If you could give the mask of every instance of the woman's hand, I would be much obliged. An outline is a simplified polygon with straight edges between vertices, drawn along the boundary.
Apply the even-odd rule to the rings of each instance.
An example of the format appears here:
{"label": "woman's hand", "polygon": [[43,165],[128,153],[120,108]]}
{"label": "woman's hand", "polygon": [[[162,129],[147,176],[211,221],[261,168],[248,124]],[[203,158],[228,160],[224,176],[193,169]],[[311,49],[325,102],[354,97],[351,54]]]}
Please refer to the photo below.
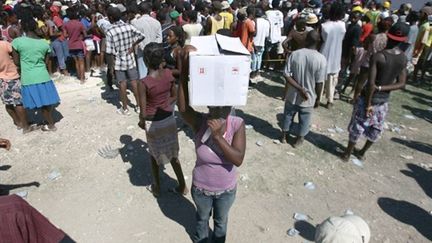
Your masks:
{"label": "woman's hand", "polygon": [[211,130],[213,138],[219,138],[223,137],[223,133],[224,121],[221,119],[210,119],[212,120],[208,120],[207,123]]}

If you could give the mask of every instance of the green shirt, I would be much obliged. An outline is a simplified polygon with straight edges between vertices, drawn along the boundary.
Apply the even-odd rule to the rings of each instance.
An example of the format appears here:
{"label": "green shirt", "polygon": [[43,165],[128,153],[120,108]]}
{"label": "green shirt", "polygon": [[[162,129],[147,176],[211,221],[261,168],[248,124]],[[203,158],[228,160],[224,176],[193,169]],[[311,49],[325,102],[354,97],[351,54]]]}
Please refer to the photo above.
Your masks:
{"label": "green shirt", "polygon": [[51,79],[47,70],[45,62],[45,58],[46,54],[50,52],[50,47],[44,39],[37,39],[26,37],[20,37],[13,40],[12,45],[14,49],[20,56],[21,82],[23,86],[42,83],[50,81]]}

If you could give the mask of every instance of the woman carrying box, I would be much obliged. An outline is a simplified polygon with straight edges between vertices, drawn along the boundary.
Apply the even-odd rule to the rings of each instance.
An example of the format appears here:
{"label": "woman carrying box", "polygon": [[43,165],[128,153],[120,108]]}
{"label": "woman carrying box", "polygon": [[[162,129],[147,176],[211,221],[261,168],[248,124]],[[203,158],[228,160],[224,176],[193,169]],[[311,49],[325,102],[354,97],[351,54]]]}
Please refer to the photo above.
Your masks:
{"label": "woman carrying box", "polygon": [[152,163],[152,172],[154,180],[151,190],[155,197],[159,197],[160,187],[159,166],[164,164],[171,163],[180,185],[170,191],[185,195],[188,191],[178,157],[179,147],[176,122],[173,113],[173,105],[176,100],[176,90],[173,76],[171,70],[163,68],[164,58],[163,59],[164,51],[162,44],[150,43],[144,48],[144,60],[149,71],[147,76],[138,83],[138,88],[140,107],[140,120],[138,125],[146,131],[146,136]]}
{"label": "woman carrying box", "polygon": [[[213,242],[225,242],[227,229],[228,215],[229,210],[235,200],[237,180],[237,169],[243,162],[246,147],[245,128],[244,122],[242,118],[230,115],[231,110],[231,106],[215,107],[208,107],[210,111],[206,114],[197,112],[189,105],[188,92],[189,68],[189,52],[196,50],[193,46],[186,46],[183,50],[183,55],[181,56],[182,70],[180,78],[178,105],[183,119],[192,129],[195,134],[195,148],[197,159],[193,172],[193,176],[191,193],[197,208],[196,218],[197,222],[195,235],[193,237],[193,242],[207,242],[208,239],[213,239]],[[214,227],[212,236],[209,236],[209,220],[211,212],[213,212]]]}

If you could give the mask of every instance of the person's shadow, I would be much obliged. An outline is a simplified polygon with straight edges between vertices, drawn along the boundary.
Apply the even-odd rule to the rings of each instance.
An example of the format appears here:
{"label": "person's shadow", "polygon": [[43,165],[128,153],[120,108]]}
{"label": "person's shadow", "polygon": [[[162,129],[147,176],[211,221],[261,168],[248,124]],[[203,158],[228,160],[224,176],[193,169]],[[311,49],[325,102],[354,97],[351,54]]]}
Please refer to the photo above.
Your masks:
{"label": "person's shadow", "polygon": [[[33,182],[17,184],[0,184],[0,196],[9,195],[11,190],[12,190],[23,187],[28,187],[32,186],[39,187],[41,183],[34,181]],[[2,165],[4,166],[0,166],[0,170],[3,171],[10,169],[12,167],[9,165]]]}
{"label": "person's shadow", "polygon": [[[194,205],[186,198],[176,193],[168,192],[167,188],[174,188],[178,186],[177,181],[172,178],[165,173],[161,165],[160,175],[161,187],[160,195],[157,199],[157,202],[163,214],[168,218],[178,223],[184,227],[186,231],[191,237],[194,231],[195,217],[196,211]],[[150,186],[152,183],[150,155],[147,151],[148,145],[140,139],[134,139],[129,135],[120,135],[120,142],[125,145],[119,149],[123,162],[128,162],[131,164],[131,168],[126,172],[128,172],[131,184],[137,186]]]}
{"label": "person's shadow", "polygon": [[429,155],[432,155],[432,145],[422,142],[410,140],[404,140],[399,138],[393,137],[392,136],[391,141],[392,141],[406,146],[412,149],[425,153]]}
{"label": "person's shadow", "polygon": [[336,156],[340,156],[340,152],[338,152],[338,150],[343,151],[345,150],[345,147],[341,144],[327,136],[311,131],[306,135],[305,139],[317,147],[323,150]]}
{"label": "person's shadow", "polygon": [[300,232],[299,235],[303,237],[305,240],[314,242],[315,238],[316,227],[306,221],[296,221],[294,225],[294,228]]}
{"label": "person's shadow", "polygon": [[186,232],[192,240],[195,229],[196,217],[195,219],[196,211],[194,204],[185,197],[179,194],[171,192],[163,189],[166,188],[174,188],[178,186],[177,181],[172,178],[162,171],[160,171],[161,175],[160,177],[161,183],[161,191],[160,195],[157,199],[158,204],[163,214],[168,218],[174,221],[183,226]]}
{"label": "person's shadow", "polygon": [[432,171],[430,170],[425,169],[417,165],[409,163],[407,166],[409,170],[401,170],[401,173],[416,180],[420,187],[422,188],[426,195],[428,195],[431,199],[432,197]]}
{"label": "person's shadow", "polygon": [[425,210],[409,202],[401,200],[397,200],[383,197],[378,199],[378,204],[384,212],[401,222],[412,226],[422,235],[428,240],[432,240],[432,216]]}
{"label": "person's shadow", "polygon": [[127,171],[131,184],[135,186],[147,186],[151,185],[152,181],[151,171],[150,156],[147,150],[147,144],[140,139],[134,139],[129,135],[120,135],[120,141],[124,146],[121,148],[119,150],[122,160],[125,163],[129,162],[131,164],[131,168]]}
{"label": "person's shadow", "polygon": [[245,124],[250,125],[252,125],[254,130],[266,137],[270,138],[271,139],[278,139],[280,136],[281,131],[278,129],[274,128],[272,124],[269,123],[269,122],[255,116],[249,114],[239,109],[235,110],[237,116],[238,116],[244,119]]}

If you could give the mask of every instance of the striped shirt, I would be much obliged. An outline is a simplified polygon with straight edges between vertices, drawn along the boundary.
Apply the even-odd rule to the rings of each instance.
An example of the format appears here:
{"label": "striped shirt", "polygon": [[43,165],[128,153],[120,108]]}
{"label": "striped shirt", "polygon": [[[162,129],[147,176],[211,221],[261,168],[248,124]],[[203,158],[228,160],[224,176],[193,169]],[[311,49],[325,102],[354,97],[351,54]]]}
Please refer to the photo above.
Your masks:
{"label": "striped shirt", "polygon": [[144,37],[144,35],[133,26],[122,21],[118,21],[112,25],[110,29],[106,32],[106,53],[114,55],[115,59],[115,63],[114,70],[124,71],[132,69],[136,67],[135,58],[133,52],[129,53],[129,49],[132,48],[134,42]]}

